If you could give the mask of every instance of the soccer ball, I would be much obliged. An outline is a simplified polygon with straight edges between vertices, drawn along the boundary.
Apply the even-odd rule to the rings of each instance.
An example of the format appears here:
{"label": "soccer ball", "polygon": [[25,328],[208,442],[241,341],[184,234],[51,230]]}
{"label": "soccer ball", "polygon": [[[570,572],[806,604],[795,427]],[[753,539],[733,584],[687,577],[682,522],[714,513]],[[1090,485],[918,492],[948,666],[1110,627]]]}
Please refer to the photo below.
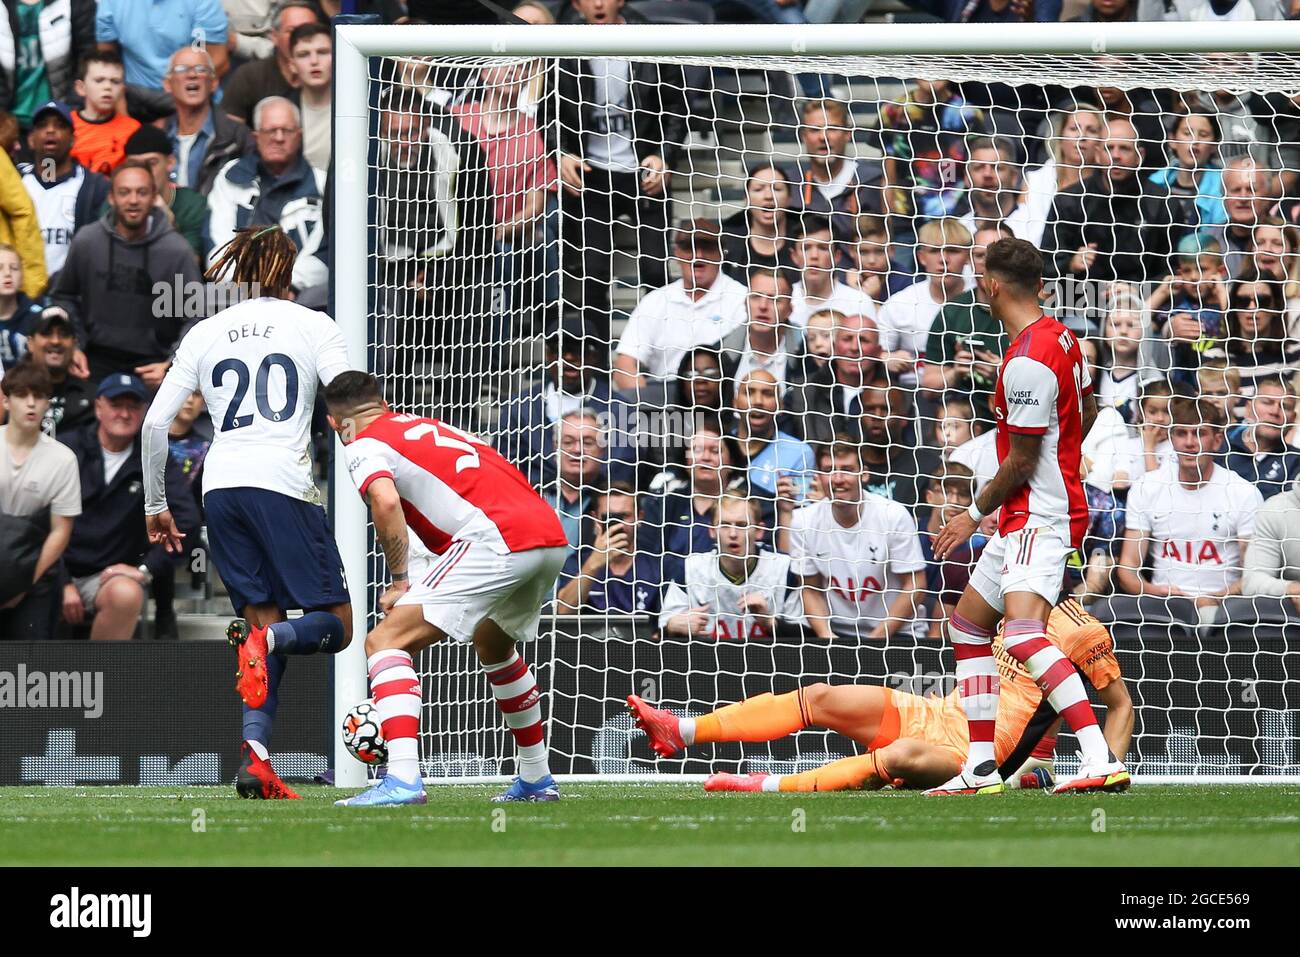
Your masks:
{"label": "soccer ball", "polygon": [[363,763],[374,766],[386,764],[388,756],[387,744],[382,733],[377,708],[373,699],[368,699],[352,707],[345,717],[342,726],[343,742],[353,756]]}

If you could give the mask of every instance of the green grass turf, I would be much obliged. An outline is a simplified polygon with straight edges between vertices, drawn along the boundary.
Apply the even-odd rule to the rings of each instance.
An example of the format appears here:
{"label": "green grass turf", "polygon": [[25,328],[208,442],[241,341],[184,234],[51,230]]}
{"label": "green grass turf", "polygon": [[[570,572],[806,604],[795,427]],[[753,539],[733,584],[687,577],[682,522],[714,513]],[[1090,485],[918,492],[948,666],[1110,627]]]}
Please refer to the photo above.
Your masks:
{"label": "green grass turf", "polygon": [[[703,793],[698,785],[566,785],[560,804],[499,806],[487,802],[495,787],[435,787],[425,808],[335,809],[338,790],[306,786],[299,802],[243,801],[228,787],[0,789],[0,863],[11,865],[338,865],[416,864],[759,865],[797,864],[1238,865],[1294,864],[1300,857],[1300,786],[1140,786],[1123,795],[1050,796],[1040,792],[1014,792],[1001,796],[935,799],[911,792],[784,795]],[[207,830],[196,834],[192,827],[196,810],[202,809]],[[1095,832],[1097,808],[1105,812],[1104,833]]]}

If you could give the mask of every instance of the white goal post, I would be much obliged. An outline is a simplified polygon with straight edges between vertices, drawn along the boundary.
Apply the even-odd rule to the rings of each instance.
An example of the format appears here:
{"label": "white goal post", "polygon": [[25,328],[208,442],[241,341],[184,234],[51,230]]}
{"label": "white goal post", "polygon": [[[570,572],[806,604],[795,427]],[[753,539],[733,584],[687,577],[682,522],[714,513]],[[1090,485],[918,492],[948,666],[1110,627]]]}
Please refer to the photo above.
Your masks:
{"label": "white goal post", "polygon": [[[977,80],[1014,84],[1104,85],[1136,90],[1146,84],[1177,90],[1300,93],[1300,22],[1261,21],[1249,23],[988,24],[771,26],[767,25],[479,26],[389,26],[348,24],[337,26],[334,51],[333,228],[335,252],[332,267],[334,313],[354,360],[373,354],[374,202],[370,187],[377,119],[372,62],[377,58],[431,58],[479,63],[501,58],[617,57],[711,68],[741,66],[790,74],[820,73],[853,76]],[[337,785],[357,787],[365,782],[366,769],[349,755],[338,734],[338,717],[368,695],[363,642],[383,582],[375,580],[375,551],[364,504],[356,494],[342,456],[334,456],[332,520],[353,598],[353,642],[335,658],[333,739]],[[1194,754],[1182,762],[1170,744],[1168,764],[1151,767],[1144,780],[1300,781],[1300,757],[1294,740],[1287,745],[1288,760],[1266,773],[1236,775],[1235,765],[1220,772],[1198,765]],[[657,777],[651,762],[612,759],[604,764],[588,753],[573,780],[689,780],[691,774]],[[496,759],[514,753],[507,735],[482,733],[502,750],[484,755],[487,765],[446,766],[436,777],[462,781],[499,780],[502,773]],[[551,738],[559,721],[549,682],[555,667],[537,661]],[[809,760],[834,756],[821,736],[794,761],[772,759],[772,767],[804,768]],[[1258,736],[1295,734],[1295,712],[1280,713]],[[1283,668],[1291,696],[1296,678],[1294,661]],[[440,702],[427,700],[431,684],[424,682],[426,717]],[[700,768],[666,761],[669,770],[696,771]],[[1198,684],[1194,710],[1219,706],[1200,702]],[[470,693],[468,700],[479,705],[492,700]],[[1286,650],[1259,652],[1279,659]],[[841,682],[856,677],[838,672]]]}

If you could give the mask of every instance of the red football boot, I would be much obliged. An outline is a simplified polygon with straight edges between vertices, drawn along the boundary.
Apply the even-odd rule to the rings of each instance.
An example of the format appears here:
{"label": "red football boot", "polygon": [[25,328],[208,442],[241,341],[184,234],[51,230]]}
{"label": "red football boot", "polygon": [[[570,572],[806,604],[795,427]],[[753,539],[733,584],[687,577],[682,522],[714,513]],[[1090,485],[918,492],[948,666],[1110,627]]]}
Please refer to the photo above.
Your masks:
{"label": "red football boot", "polygon": [[709,775],[704,784],[704,790],[710,792],[761,792],[763,783],[770,775],[766,773],[735,774],[720,772]]}
{"label": "red football boot", "polygon": [[268,761],[262,759],[253,752],[248,742],[243,742],[242,747],[243,760],[237,774],[236,789],[240,797],[251,799],[286,800],[300,799],[299,795],[289,788],[277,775]]}
{"label": "red football boot", "polygon": [[269,691],[269,682],[266,659],[268,653],[265,627],[254,627],[242,618],[233,620],[226,629],[229,643],[237,649],[238,663],[236,689],[244,703],[251,708],[260,708],[266,701]]}
{"label": "red football boot", "polygon": [[669,758],[686,747],[679,731],[679,718],[666,710],[657,709],[636,695],[630,695],[627,701],[637,727],[644,731],[653,750],[661,756]]}

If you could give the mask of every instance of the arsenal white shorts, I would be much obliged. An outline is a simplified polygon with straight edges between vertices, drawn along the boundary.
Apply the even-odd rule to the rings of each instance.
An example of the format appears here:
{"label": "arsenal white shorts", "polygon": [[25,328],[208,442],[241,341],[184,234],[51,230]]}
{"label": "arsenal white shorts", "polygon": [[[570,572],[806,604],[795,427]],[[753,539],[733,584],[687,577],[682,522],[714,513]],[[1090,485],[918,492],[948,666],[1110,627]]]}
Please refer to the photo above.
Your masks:
{"label": "arsenal white shorts", "polygon": [[1041,596],[1054,605],[1059,600],[1065,569],[1073,548],[1048,526],[1030,529],[1020,529],[1004,537],[1000,532],[988,541],[970,578],[970,583],[991,607],[1000,612],[1005,611],[1004,595],[1014,592],[1032,592]]}
{"label": "arsenal white shorts", "polygon": [[459,643],[470,643],[477,626],[485,619],[490,619],[517,641],[529,641],[537,637],[541,609],[551,592],[567,557],[567,549],[563,547],[540,548],[502,555],[481,542],[456,541],[441,555],[432,555],[428,561],[417,561],[413,554],[410,566],[411,587],[396,604],[421,606],[425,620]]}

